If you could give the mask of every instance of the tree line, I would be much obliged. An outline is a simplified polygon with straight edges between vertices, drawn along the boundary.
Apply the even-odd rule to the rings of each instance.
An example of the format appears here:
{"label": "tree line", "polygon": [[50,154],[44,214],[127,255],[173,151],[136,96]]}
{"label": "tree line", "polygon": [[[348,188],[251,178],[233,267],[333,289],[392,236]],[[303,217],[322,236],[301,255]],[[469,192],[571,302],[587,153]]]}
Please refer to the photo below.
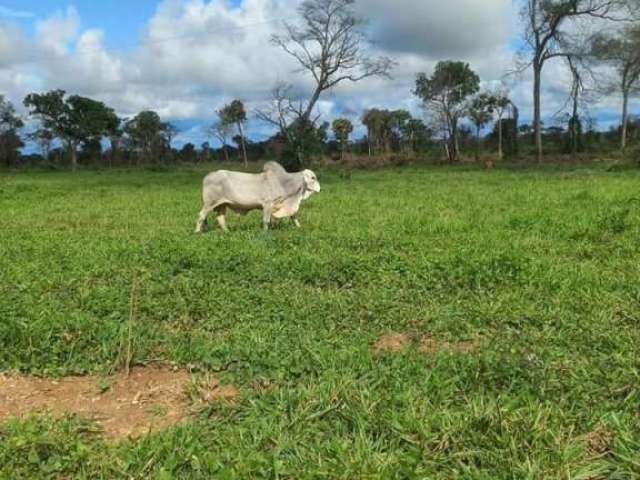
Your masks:
{"label": "tree line", "polygon": [[[343,83],[357,82],[370,77],[391,78],[395,63],[392,58],[371,56],[363,20],[354,13],[355,0],[304,0],[298,8],[298,22],[284,24],[283,31],[270,41],[294,59],[315,85],[308,97],[298,94],[291,84],[282,83],[275,86],[268,107],[254,111],[252,116],[275,127],[276,133],[265,142],[252,142],[245,134],[249,117],[243,102],[237,98],[217,111],[217,121],[208,130],[209,137],[218,141],[221,148],[213,149],[208,141],[198,147],[188,143],[179,151],[171,147],[178,129],[152,111],[144,111],[129,119],[120,119],[113,109],[97,100],[56,90],[29,94],[22,102],[39,127],[23,135],[24,123],[8,100],[0,96],[0,161],[9,167],[25,159],[19,152],[27,141],[38,145],[40,153],[27,158],[67,164],[74,170],[81,161],[97,160],[108,165],[137,165],[175,161],[241,160],[246,166],[249,161],[275,156],[291,169],[301,168],[315,155],[331,155],[344,162],[347,155],[378,156],[392,154],[443,157],[450,163],[458,162],[464,152],[479,160],[482,153],[494,152],[497,158],[531,151],[540,162],[546,146],[551,153],[575,153],[613,148],[614,137],[622,151],[638,138],[639,121],[629,113],[629,99],[640,92],[640,28],[637,18],[639,0],[521,0],[522,46],[513,75],[529,70],[533,72],[531,125],[519,124],[520,112],[506,86],[492,90],[481,89],[482,81],[466,62],[454,60],[439,61],[431,74],[417,73],[413,94],[422,101],[424,113],[418,119],[405,110],[366,109],[359,120],[366,129],[365,137],[351,141],[355,126],[349,118],[337,118],[329,125],[315,109],[325,92]],[[564,61],[573,81],[567,85],[566,107],[555,115],[555,125],[545,126],[542,121],[544,66],[553,61]],[[619,126],[607,132],[597,132],[585,107],[594,94],[619,94],[622,106]]]}

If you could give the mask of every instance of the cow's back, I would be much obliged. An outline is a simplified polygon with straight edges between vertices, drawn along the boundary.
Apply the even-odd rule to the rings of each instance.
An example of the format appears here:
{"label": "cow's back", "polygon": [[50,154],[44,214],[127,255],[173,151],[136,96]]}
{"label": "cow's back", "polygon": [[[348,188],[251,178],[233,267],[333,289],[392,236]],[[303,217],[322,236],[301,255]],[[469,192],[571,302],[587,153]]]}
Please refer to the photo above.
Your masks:
{"label": "cow's back", "polygon": [[263,174],[254,174],[224,170],[220,170],[211,173],[206,176],[203,181],[203,204],[216,206],[226,204],[232,207],[240,207],[240,209],[247,209],[260,208],[265,200],[265,196],[268,192],[265,191],[265,179]]}

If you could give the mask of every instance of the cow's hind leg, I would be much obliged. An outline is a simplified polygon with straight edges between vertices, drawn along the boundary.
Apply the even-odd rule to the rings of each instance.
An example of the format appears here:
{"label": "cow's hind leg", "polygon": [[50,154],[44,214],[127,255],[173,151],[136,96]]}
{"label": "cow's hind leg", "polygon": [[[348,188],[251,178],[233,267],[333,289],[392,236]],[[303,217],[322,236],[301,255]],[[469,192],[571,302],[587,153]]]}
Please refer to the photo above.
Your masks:
{"label": "cow's hind leg", "polygon": [[290,217],[291,221],[297,228],[301,228],[301,225],[297,217],[297,215],[294,215]]}
{"label": "cow's hind leg", "polygon": [[217,218],[218,223],[221,229],[227,233],[228,229],[226,225],[226,217],[225,219],[227,209],[226,205],[222,205],[222,206],[216,208]]}
{"label": "cow's hind leg", "polygon": [[204,229],[207,224],[207,218],[213,209],[210,207],[205,205],[200,212],[195,231],[195,233],[203,233]]}

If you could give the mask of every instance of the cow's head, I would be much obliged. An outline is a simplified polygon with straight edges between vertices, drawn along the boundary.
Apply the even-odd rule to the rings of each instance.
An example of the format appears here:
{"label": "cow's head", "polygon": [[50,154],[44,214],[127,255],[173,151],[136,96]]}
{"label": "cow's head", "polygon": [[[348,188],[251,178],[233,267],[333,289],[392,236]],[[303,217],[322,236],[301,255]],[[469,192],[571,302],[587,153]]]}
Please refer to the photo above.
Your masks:
{"label": "cow's head", "polygon": [[305,187],[303,194],[303,199],[307,199],[314,193],[320,192],[321,188],[317,178],[314,172],[310,170],[303,170],[303,176]]}

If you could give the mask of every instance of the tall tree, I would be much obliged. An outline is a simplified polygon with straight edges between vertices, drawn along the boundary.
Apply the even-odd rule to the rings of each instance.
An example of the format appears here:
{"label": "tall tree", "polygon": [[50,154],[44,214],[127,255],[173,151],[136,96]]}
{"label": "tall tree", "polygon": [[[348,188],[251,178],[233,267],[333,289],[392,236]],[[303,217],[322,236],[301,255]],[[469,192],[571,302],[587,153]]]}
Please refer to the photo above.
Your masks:
{"label": "tall tree", "polygon": [[524,0],[525,4],[521,12],[521,17],[525,25],[523,37],[525,48],[524,53],[530,56],[527,65],[532,67],[534,79],[533,84],[533,126],[538,162],[542,161],[543,148],[542,143],[541,100],[542,71],[546,62],[554,58],[565,56],[569,53],[576,55],[575,47],[569,47],[569,35],[566,23],[584,18],[607,19],[615,19],[622,9],[627,6],[627,0]]}
{"label": "tall tree", "polygon": [[370,158],[374,152],[375,154],[375,149],[379,142],[380,132],[381,128],[379,110],[375,109],[369,109],[364,112],[360,122],[367,128],[367,134],[368,154]]}
{"label": "tall tree", "polygon": [[229,158],[227,146],[227,142],[229,137],[231,133],[231,126],[221,120],[219,120],[209,129],[209,133],[221,143],[221,150],[222,150],[225,162],[229,163]]}
{"label": "tall tree", "polygon": [[613,34],[602,32],[595,36],[592,45],[592,53],[599,60],[613,66],[618,78],[611,82],[607,82],[607,90],[618,90],[622,96],[621,130],[620,143],[621,149],[625,150],[627,143],[628,117],[628,105],[630,97],[634,94],[640,93],[640,26],[636,25],[626,27]]}
{"label": "tall tree", "polygon": [[195,163],[198,157],[196,149],[193,143],[187,142],[189,143],[184,144],[179,153],[179,157],[181,162],[188,163]]}
{"label": "tall tree", "polygon": [[411,116],[410,112],[403,110],[394,110],[378,109],[374,108],[365,111],[360,121],[367,127],[367,135],[369,146],[369,156],[377,151],[383,153],[389,153],[396,144],[399,150],[404,150],[407,145],[411,146],[415,138],[416,133],[420,126]]}
{"label": "tall tree", "polygon": [[407,145],[411,145],[411,136],[412,132],[410,128],[412,119],[410,112],[406,110],[401,109],[391,112],[391,125],[392,135],[397,139],[399,151],[405,152]]}
{"label": "tall tree", "polygon": [[206,141],[201,144],[200,151],[200,155],[201,161],[208,162],[210,161],[211,155],[211,147],[209,142]]}
{"label": "tall tree", "polygon": [[377,76],[388,77],[394,62],[385,57],[372,58],[367,55],[365,47],[367,40],[362,28],[365,22],[355,14],[353,7],[356,0],[304,0],[297,9],[301,21],[297,25],[285,22],[285,34],[272,36],[272,42],[281,48],[298,62],[302,69],[310,73],[315,83],[315,88],[301,115],[302,121],[309,121],[314,108],[322,93],[344,81],[357,82],[368,77]]}
{"label": "tall tree", "polygon": [[16,114],[13,104],[0,94],[0,161],[8,167],[15,163],[19,155],[18,150],[24,145],[18,134],[19,129],[23,127],[23,122],[20,117]]}
{"label": "tall tree", "polygon": [[480,80],[477,74],[471,69],[467,63],[455,61],[442,61],[437,64],[433,73],[430,77],[423,73],[418,74],[414,94],[422,100],[426,108],[433,113],[435,121],[445,137],[445,148],[448,160],[452,163],[457,161],[459,157],[459,146],[458,142],[459,122],[467,110],[466,99],[478,92],[480,85]]}
{"label": "tall tree", "polygon": [[153,157],[157,157],[170,143],[169,135],[170,125],[162,121],[159,115],[153,111],[142,111],[132,119],[126,122],[124,129],[131,147],[138,152],[138,161],[139,165],[143,161],[150,161]]}
{"label": "tall tree", "polygon": [[122,139],[124,135],[123,123],[126,123],[126,121],[114,115],[110,123],[107,127],[107,136],[110,142],[110,149],[108,158],[109,168],[120,161]]}
{"label": "tall tree", "polygon": [[230,104],[226,105],[220,110],[219,115],[221,121],[229,125],[235,125],[238,130],[238,134],[240,138],[240,145],[245,167],[248,167],[248,161],[243,126],[247,119],[245,108],[243,102],[239,100],[233,100]]}
{"label": "tall tree", "polygon": [[396,117],[395,112],[388,110],[374,109],[366,110],[361,120],[363,124],[367,127],[369,140],[369,144],[370,156],[373,149],[373,153],[388,153],[391,149],[391,142],[393,135],[393,130],[396,125]]}
{"label": "tall tree", "polygon": [[52,148],[51,149],[52,144],[55,139],[54,133],[50,130],[41,126],[41,127],[31,132],[27,136],[28,140],[36,143],[40,147],[40,151],[42,156],[45,161],[48,161]]}
{"label": "tall tree", "polygon": [[337,141],[340,145],[341,149],[341,160],[344,161],[344,155],[348,144],[349,138],[354,128],[352,122],[345,118],[338,118],[333,121],[332,125],[332,129]]}
{"label": "tall tree", "polygon": [[501,161],[503,157],[503,139],[504,135],[503,128],[503,118],[506,111],[510,108],[514,109],[516,108],[507,95],[503,92],[499,91],[493,94],[493,109],[497,117],[498,143],[498,157]]}
{"label": "tall tree", "polygon": [[468,115],[476,129],[476,137],[475,160],[477,162],[479,161],[480,145],[480,133],[483,127],[492,120],[495,107],[495,97],[486,92],[482,92],[470,101]]}
{"label": "tall tree", "polygon": [[79,146],[91,140],[100,139],[108,134],[116,116],[113,110],[101,102],[85,97],[74,95],[65,97],[65,90],[53,90],[43,94],[30,93],[24,100],[24,105],[30,109],[30,114],[39,118],[44,128],[51,131],[64,142],[70,156],[72,170],[77,170],[77,152]]}
{"label": "tall tree", "polygon": [[[300,70],[311,75],[314,85],[308,101],[293,101],[289,95],[290,86],[278,86],[274,92],[274,103],[291,118],[284,128],[280,127],[281,135],[295,152],[297,166],[301,167],[304,162],[304,156],[308,154],[305,148],[314,148],[316,133],[321,133],[316,126],[319,115],[313,118],[313,111],[322,93],[344,82],[357,82],[366,78],[375,76],[388,77],[394,64],[388,57],[371,57],[367,51],[367,38],[363,31],[365,21],[356,15],[354,9],[355,0],[304,0],[297,9],[299,21],[293,24],[284,22],[284,33],[272,36],[272,43],[294,58],[300,66]],[[284,115],[279,115],[273,110],[271,118],[263,112],[259,112],[259,117],[274,124],[279,124]],[[286,94],[284,101],[282,94]]]}
{"label": "tall tree", "polygon": [[582,94],[584,90],[583,75],[580,66],[580,58],[576,58],[569,54],[566,58],[566,62],[572,77],[570,96],[571,109],[571,113],[569,117],[568,126],[570,149],[572,157],[576,158],[581,141],[582,127],[579,110]]}
{"label": "tall tree", "polygon": [[281,160],[286,168],[293,170],[297,170],[304,166],[305,157],[314,152],[321,150],[321,144],[329,125],[325,124],[317,125],[320,115],[306,120],[304,116],[306,102],[293,93],[291,85],[284,83],[278,83],[272,92],[272,101],[270,105],[270,109],[256,110],[257,117],[261,120],[279,128],[278,138],[284,141],[284,147],[281,151]]}
{"label": "tall tree", "polygon": [[403,133],[406,140],[411,146],[412,153],[417,153],[428,144],[431,138],[432,132],[428,129],[423,120],[417,119],[411,119],[407,124]]}

